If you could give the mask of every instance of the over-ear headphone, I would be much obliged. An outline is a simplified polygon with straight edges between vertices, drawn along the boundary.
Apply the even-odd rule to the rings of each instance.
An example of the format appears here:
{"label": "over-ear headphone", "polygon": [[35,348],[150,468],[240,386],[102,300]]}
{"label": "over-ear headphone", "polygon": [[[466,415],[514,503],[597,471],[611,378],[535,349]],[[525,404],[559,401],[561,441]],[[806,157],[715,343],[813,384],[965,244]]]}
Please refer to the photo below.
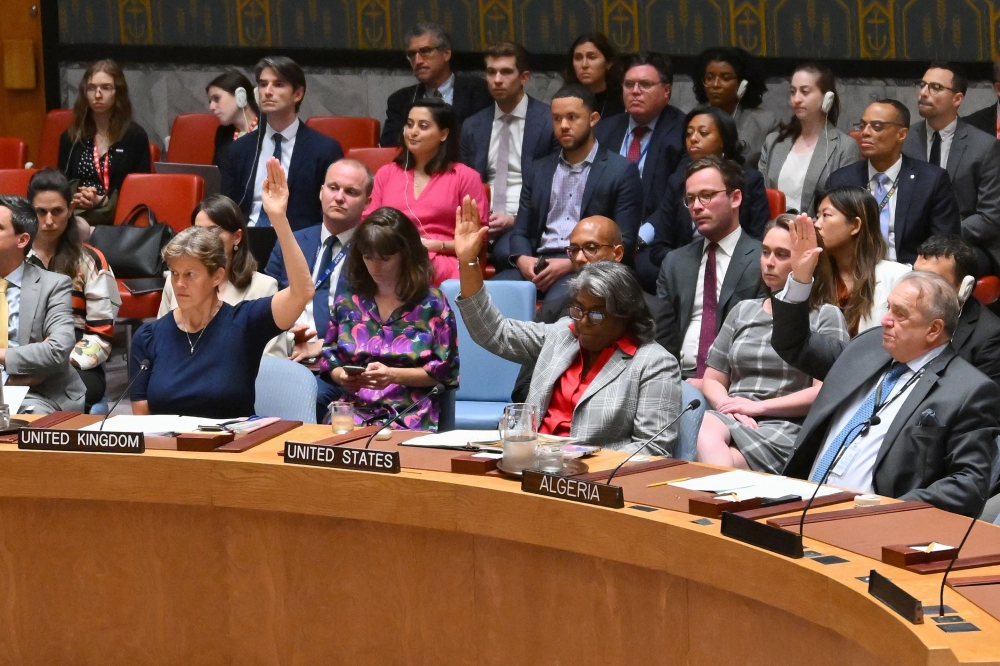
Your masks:
{"label": "over-ear headphone", "polygon": [[259,88],[260,87],[256,86],[253,89],[253,94],[256,102],[259,108],[260,102]]}
{"label": "over-ear headphone", "polygon": [[248,102],[246,89],[242,87],[237,87],[234,92],[237,108],[243,109],[247,106]]}
{"label": "over-ear headphone", "polygon": [[963,280],[958,292],[958,297],[960,304],[964,305],[972,293],[975,286],[976,280],[972,275],[966,275]]}
{"label": "over-ear headphone", "polygon": [[836,98],[834,91],[829,91],[824,94],[822,105],[821,104],[821,109],[824,114],[828,114],[832,107]]}
{"label": "over-ear headphone", "polygon": [[740,83],[738,88],[736,94],[738,100],[742,100],[742,99],[746,92],[749,84],[748,80],[744,79]]}

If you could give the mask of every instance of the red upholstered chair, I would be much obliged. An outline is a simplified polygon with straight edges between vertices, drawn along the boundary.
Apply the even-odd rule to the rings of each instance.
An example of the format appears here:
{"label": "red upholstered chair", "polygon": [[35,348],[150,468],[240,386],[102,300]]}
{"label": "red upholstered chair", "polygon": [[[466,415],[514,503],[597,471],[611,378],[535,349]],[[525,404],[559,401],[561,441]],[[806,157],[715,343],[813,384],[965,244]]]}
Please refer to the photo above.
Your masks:
{"label": "red upholstered chair", "polygon": [[62,169],[66,166],[58,164],[58,154],[60,137],[71,124],[73,116],[72,109],[55,109],[48,112],[44,122],[38,156],[35,166],[40,168],[51,167]]}
{"label": "red upholstered chair", "polygon": [[775,218],[779,215],[787,211],[786,198],[785,194],[779,190],[768,188],[766,190],[770,212],[771,219]]}
{"label": "red upholstered chair", "polygon": [[365,117],[325,116],[317,116],[307,119],[306,125],[315,130],[338,141],[346,154],[350,149],[361,148],[377,148],[380,135],[380,122],[376,119]]}
{"label": "red upholstered chair", "polygon": [[989,305],[997,301],[1000,296],[1000,277],[991,275],[982,277],[977,282],[973,294],[978,301],[984,305]]}
{"label": "red upholstered chair", "polygon": [[157,162],[161,161],[161,148],[157,145],[151,142],[149,144],[151,164]]}
{"label": "red upholstered chair", "polygon": [[391,147],[383,148],[379,147],[377,148],[358,148],[347,150],[346,155],[347,157],[361,161],[374,173],[383,166],[393,161],[400,151],[399,147]]}
{"label": "red upholstered chair", "polygon": [[213,164],[215,145],[215,136],[220,124],[214,114],[208,113],[190,113],[177,115],[173,123],[166,158],[166,162],[209,165]]}
{"label": "red upholstered chair", "polygon": [[0,137],[0,169],[23,169],[27,161],[28,146],[25,142],[17,138],[5,137]]}
{"label": "red upholstered chair", "polygon": [[26,196],[29,180],[39,169],[27,169],[20,168],[16,169],[4,169],[0,170],[0,195]]}

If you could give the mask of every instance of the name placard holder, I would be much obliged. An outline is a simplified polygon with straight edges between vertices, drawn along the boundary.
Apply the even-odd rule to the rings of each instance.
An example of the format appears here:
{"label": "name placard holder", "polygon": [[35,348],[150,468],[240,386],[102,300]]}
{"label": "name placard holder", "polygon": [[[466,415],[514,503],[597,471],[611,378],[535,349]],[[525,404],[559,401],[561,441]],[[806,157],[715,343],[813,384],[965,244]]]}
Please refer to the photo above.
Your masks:
{"label": "name placard holder", "polygon": [[728,511],[722,511],[721,516],[721,533],[725,536],[794,559],[801,559],[804,555],[802,537],[796,532],[792,532],[750,519]]}
{"label": "name placard holder", "polygon": [[398,474],[401,470],[399,451],[384,451],[372,449],[353,448],[287,441],[285,441],[284,463],[392,474]]}
{"label": "name placard holder", "polygon": [[869,575],[869,594],[882,602],[912,624],[923,624],[924,620],[923,606],[921,601],[901,588],[886,577],[872,568]]}
{"label": "name placard holder", "polygon": [[612,486],[601,483],[528,470],[524,470],[522,477],[522,491],[529,493],[536,494],[614,509],[620,509],[624,507],[623,489],[619,486]]}
{"label": "name placard holder", "polygon": [[143,433],[46,429],[21,428],[18,432],[18,449],[27,450],[60,451],[103,453],[142,453],[146,450]]}

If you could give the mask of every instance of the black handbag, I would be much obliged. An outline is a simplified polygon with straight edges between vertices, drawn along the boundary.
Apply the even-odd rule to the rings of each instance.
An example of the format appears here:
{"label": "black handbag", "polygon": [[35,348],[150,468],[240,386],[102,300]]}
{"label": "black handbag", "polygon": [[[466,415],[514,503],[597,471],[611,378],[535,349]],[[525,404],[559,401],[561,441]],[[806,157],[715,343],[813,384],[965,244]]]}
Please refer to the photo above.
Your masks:
{"label": "black handbag", "polygon": [[[116,277],[124,279],[150,277],[161,277],[166,268],[160,252],[175,234],[168,225],[156,221],[153,211],[146,204],[138,204],[120,225],[96,227],[93,231],[89,243],[98,249],[103,253]],[[143,217],[147,217],[147,226],[141,226],[137,224]]]}

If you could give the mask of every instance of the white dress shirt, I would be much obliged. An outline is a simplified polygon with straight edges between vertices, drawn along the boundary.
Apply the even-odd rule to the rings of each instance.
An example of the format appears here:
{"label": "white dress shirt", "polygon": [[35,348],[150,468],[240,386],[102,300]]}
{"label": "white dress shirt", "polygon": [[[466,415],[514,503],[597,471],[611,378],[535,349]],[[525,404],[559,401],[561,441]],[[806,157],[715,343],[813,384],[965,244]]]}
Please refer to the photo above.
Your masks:
{"label": "white dress shirt", "polygon": [[[941,163],[936,166],[946,169],[952,143],[957,127],[958,117],[938,132],[941,138],[940,157]],[[930,155],[933,142],[933,134],[935,130],[930,127],[925,121],[926,126],[927,140],[926,153],[928,162],[930,160]]]}
{"label": "white dress shirt", "polygon": [[9,283],[5,294],[8,306],[8,348],[19,346],[18,338],[19,328],[19,313],[20,293],[24,275],[24,265],[23,261],[13,272],[3,278]]}
{"label": "white dress shirt", "polygon": [[[828,482],[832,485],[862,493],[873,493],[873,473],[877,457],[885,437],[901,407],[917,382],[915,375],[925,366],[940,355],[946,347],[945,343],[908,362],[908,370],[901,375],[889,395],[882,397],[883,407],[877,412],[881,422],[870,427],[867,433],[858,436],[848,447],[830,473]],[[811,478],[824,454],[888,371],[888,369],[877,377],[862,385],[853,395],[849,401],[844,402],[832,420],[823,446],[817,455],[810,473]]]}
{"label": "white dress shirt", "polygon": [[425,97],[434,97],[434,92],[435,90],[441,94],[442,99],[450,105],[453,105],[455,80],[455,75],[452,73],[446,81],[439,87],[435,89],[425,85]]}
{"label": "white dress shirt", "polygon": [[[641,176],[650,144],[652,135],[659,119],[659,114],[654,120],[645,125],[648,129],[640,141],[640,159],[637,165]],[[639,124],[630,114],[628,128],[620,149],[620,155],[627,158],[628,156],[628,150],[633,140],[633,132]]]}
{"label": "white dress shirt", "polygon": [[[295,323],[299,325],[304,325],[311,329],[316,330],[318,338],[322,340],[326,332],[318,330],[314,314],[313,299],[309,299],[303,312]],[[319,276],[319,271],[324,247],[327,241],[332,235],[325,224],[321,224],[321,234],[320,243],[312,264],[312,278],[314,285]],[[336,287],[346,262],[346,257],[335,267],[329,278],[329,296],[328,305],[331,309],[336,295]],[[350,242],[357,228],[353,227],[336,236],[332,250],[331,260],[335,259],[342,248]]]}
{"label": "white dress shirt", "polygon": [[[683,339],[681,360],[682,370],[693,374],[696,369],[699,348],[704,295],[704,277],[707,260],[707,249],[710,241],[703,238],[704,242],[690,321]],[[716,298],[718,299],[726,274],[737,244],[741,235],[741,227],[737,226],[735,230],[719,241],[715,256],[716,264]],[[722,313],[720,308],[717,312],[717,322],[721,322]]]}
{"label": "white dress shirt", "polygon": [[805,177],[814,152],[815,148],[806,153],[802,153],[791,150],[780,170],[777,183],[778,189],[786,195],[786,208],[800,210]]}
{"label": "white dress shirt", "polygon": [[[258,158],[251,213],[248,220],[248,226],[256,226],[262,207],[261,191],[263,183],[267,175],[266,168],[266,162],[274,155],[275,143],[273,138],[276,133],[274,128],[268,125],[262,142]],[[287,176],[295,143],[296,136],[300,122],[297,117],[291,125],[280,132],[282,137],[280,162]]]}
{"label": "white dress shirt", "polygon": [[[889,180],[887,187],[893,190],[891,196],[887,205],[890,211],[889,232],[889,237],[886,239],[888,244],[888,259],[896,261],[895,236],[895,210],[898,197],[898,180],[902,164],[902,156],[895,163],[884,172],[888,176]],[[877,184],[875,177],[879,172],[869,163],[869,181],[868,186],[870,191],[875,197],[877,205],[881,203],[882,198],[875,195]],[[896,184],[895,189],[892,184]]]}
{"label": "white dress shirt", "polygon": [[[522,166],[523,140],[529,97],[525,94],[510,115],[514,118],[510,123],[510,138],[507,170],[508,168],[505,214],[516,216],[523,182]],[[499,146],[499,134],[503,126],[503,116],[507,115],[494,103],[494,119],[492,127],[488,156],[488,169],[490,174],[489,185],[492,192],[495,188],[497,161]],[[498,213],[502,211],[493,211]]]}

